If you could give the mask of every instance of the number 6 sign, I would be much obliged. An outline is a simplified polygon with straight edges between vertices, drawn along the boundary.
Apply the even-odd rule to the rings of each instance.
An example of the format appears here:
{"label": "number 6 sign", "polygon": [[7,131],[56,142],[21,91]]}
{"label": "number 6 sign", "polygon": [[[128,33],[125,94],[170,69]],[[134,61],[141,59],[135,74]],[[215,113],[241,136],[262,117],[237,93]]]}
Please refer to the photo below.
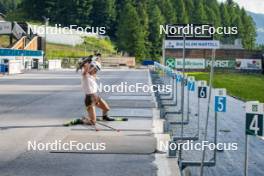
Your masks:
{"label": "number 6 sign", "polygon": [[205,81],[198,81],[198,98],[207,98],[207,82]]}
{"label": "number 6 sign", "polygon": [[264,113],[263,106],[264,108],[263,104],[255,102],[247,102],[246,105],[246,134],[249,135],[259,136],[263,136],[263,115]]}
{"label": "number 6 sign", "polygon": [[226,112],[226,89],[215,89],[215,97],[214,106],[215,112]]}

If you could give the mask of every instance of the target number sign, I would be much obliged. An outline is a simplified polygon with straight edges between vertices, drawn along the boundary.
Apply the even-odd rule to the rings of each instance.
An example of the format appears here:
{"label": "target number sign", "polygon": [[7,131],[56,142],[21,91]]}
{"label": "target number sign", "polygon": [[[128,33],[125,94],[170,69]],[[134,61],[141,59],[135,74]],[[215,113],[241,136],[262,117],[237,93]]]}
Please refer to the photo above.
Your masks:
{"label": "target number sign", "polygon": [[182,73],[178,72],[176,74],[176,82],[181,82],[182,78]]}
{"label": "target number sign", "polygon": [[264,109],[264,105],[263,103],[253,102],[247,102],[246,105],[246,134],[248,135],[259,136],[263,136],[263,119]]}
{"label": "target number sign", "polygon": [[205,81],[198,81],[198,98],[207,98],[207,82]]}
{"label": "target number sign", "polygon": [[226,112],[226,89],[215,89],[215,93],[214,106],[215,112]]}
{"label": "target number sign", "polygon": [[187,86],[189,91],[195,91],[195,77],[194,76],[190,76],[188,77]]}
{"label": "target number sign", "polygon": [[166,72],[166,73],[169,77],[173,77],[173,71],[171,69],[167,69]]}
{"label": "target number sign", "polygon": [[183,75],[184,86],[188,86],[188,79],[186,75]]}

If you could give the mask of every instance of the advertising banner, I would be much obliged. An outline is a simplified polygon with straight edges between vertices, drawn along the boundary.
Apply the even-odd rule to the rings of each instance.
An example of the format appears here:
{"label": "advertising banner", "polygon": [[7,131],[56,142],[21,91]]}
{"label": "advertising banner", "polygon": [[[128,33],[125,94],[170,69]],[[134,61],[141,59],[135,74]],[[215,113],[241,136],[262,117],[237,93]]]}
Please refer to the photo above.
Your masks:
{"label": "advertising banner", "polygon": [[241,69],[250,70],[261,70],[262,68],[262,61],[259,59],[236,59],[236,69],[240,69],[243,70]]}
{"label": "advertising banner", "polygon": [[[220,42],[216,40],[186,40],[185,43],[185,48],[188,49],[218,49],[220,46]],[[182,49],[183,47],[184,42],[181,40],[165,40],[165,48],[168,49]]]}
{"label": "advertising banner", "polygon": [[[205,69],[205,59],[201,58],[202,59],[191,59],[187,58],[186,60],[185,58],[185,68],[188,69]],[[176,60],[175,63],[175,68],[183,68],[183,60],[178,58],[174,59]]]}
{"label": "advertising banner", "polygon": [[[231,69],[235,69],[236,65],[236,61],[235,59],[231,60],[232,59],[226,60],[217,60],[219,59],[215,60],[214,67],[217,68],[224,68]],[[212,61],[208,59],[206,59],[206,67],[212,66],[211,65]]]}
{"label": "advertising banner", "polygon": [[12,23],[10,22],[0,22],[0,34],[11,34],[12,28]]}
{"label": "advertising banner", "polygon": [[[186,58],[185,61],[185,68],[188,69],[205,69],[205,59],[201,58],[196,58],[192,59],[190,58]],[[165,62],[167,67],[168,65],[171,68],[182,69],[183,67],[183,62],[182,58],[176,58],[170,57],[166,57]]]}

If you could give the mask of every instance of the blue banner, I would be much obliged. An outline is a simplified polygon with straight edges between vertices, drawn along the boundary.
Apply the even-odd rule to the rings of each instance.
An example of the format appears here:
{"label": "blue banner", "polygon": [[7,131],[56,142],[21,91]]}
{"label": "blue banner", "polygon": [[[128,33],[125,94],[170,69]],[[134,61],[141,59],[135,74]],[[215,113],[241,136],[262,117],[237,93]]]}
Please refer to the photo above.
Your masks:
{"label": "blue banner", "polygon": [[43,56],[43,51],[41,50],[25,50],[9,49],[0,49],[0,56]]}

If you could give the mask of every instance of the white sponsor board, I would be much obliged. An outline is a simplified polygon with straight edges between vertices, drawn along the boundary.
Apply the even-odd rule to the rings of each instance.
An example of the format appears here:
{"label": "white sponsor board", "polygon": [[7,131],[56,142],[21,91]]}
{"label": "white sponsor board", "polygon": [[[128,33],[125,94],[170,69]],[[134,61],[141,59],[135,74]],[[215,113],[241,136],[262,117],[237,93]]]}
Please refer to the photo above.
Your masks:
{"label": "white sponsor board", "polygon": [[8,70],[9,74],[16,74],[21,73],[21,61],[17,60],[9,60],[9,65]]}
{"label": "white sponsor board", "polygon": [[61,69],[61,60],[49,60],[48,64],[48,68],[51,70],[57,69]]}
{"label": "white sponsor board", "polygon": [[0,22],[0,34],[10,34],[12,30],[12,23],[10,22]]}
{"label": "white sponsor board", "polygon": [[236,69],[240,69],[253,70],[261,70],[262,68],[262,61],[259,59],[236,59]]}
{"label": "white sponsor board", "polygon": [[[186,40],[185,43],[185,48],[188,49],[218,49],[220,46],[220,42],[216,40]],[[165,40],[165,48],[168,49],[182,49],[184,44],[183,40]]]}
{"label": "white sponsor board", "polygon": [[[199,59],[191,59],[187,58],[186,60],[185,58],[185,68],[188,69],[205,69],[205,59],[199,58],[201,59],[197,58]],[[176,58],[175,61],[175,68],[179,69],[183,68],[183,59],[181,58]]]}

